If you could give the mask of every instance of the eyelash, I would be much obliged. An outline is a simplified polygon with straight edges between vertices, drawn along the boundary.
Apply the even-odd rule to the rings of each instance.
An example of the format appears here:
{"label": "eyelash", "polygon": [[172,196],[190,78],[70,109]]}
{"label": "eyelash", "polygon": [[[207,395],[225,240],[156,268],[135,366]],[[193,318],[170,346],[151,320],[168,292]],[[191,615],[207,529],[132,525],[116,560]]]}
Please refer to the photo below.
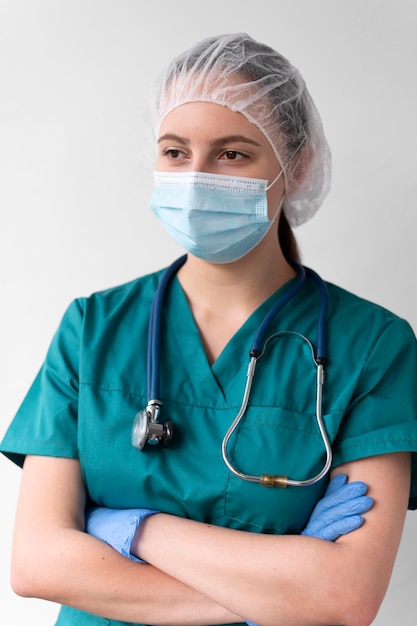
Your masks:
{"label": "eyelash", "polygon": [[[247,159],[248,155],[244,153],[237,150],[229,149],[225,150],[222,154],[222,156],[226,157],[226,160],[231,160],[233,161]],[[227,155],[231,155],[232,153],[234,156],[233,158],[229,159]]]}
{"label": "eyelash", "polygon": [[[240,151],[231,149],[227,149],[220,153],[220,158],[224,158],[226,160],[235,161],[239,160],[243,160],[249,158],[248,155]],[[174,148],[166,148],[162,150],[162,155],[172,159],[177,160],[180,156],[186,154],[182,150]],[[227,157],[233,155],[232,159]]]}
{"label": "eyelash", "polygon": [[[162,155],[174,159],[172,160],[176,160],[181,154],[184,154],[184,152],[179,149],[171,148],[167,148],[162,150]],[[173,155],[173,153],[176,153],[176,156]]]}

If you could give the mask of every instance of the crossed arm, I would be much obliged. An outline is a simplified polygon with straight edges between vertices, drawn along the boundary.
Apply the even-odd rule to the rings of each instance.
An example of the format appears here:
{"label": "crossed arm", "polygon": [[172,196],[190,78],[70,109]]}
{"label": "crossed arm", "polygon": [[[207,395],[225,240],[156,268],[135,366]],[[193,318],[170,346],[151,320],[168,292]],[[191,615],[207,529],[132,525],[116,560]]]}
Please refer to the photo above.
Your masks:
{"label": "crossed arm", "polygon": [[376,505],[366,515],[366,522],[362,528],[332,543],[310,537],[260,535],[212,526],[161,514],[147,518],[141,527],[136,548],[139,554],[149,565],[135,563],[121,556],[106,544],[84,533],[85,492],[78,462],[74,460],[39,457],[28,457],[25,463],[16,522],[12,572],[12,586],[20,595],[41,597],[113,619],[138,623],[196,625],[237,622],[249,619],[266,626],[322,626],[326,624],[344,624],[348,626],[364,626],[372,622],[386,592],[402,532],[409,491],[410,460],[408,452],[369,458],[340,467],[336,471],[346,473],[351,481],[361,480],[367,483]]}

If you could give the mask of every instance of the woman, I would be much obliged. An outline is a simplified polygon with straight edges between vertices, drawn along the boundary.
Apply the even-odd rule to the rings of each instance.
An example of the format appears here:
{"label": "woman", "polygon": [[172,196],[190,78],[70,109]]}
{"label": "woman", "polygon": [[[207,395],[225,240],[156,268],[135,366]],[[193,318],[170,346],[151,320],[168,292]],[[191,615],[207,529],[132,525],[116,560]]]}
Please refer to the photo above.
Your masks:
{"label": "woman", "polygon": [[[57,624],[231,624],[251,620],[260,624],[371,624],[382,602],[395,560],[407,506],[416,507],[416,486],[411,481],[411,458],[417,451],[416,340],[407,322],[330,284],[326,329],[329,356],[323,393],[324,424],[334,450],[331,472],[322,477],[326,454],[316,421],[316,361],[322,362],[316,345],[317,321],[323,296],[310,274],[301,284],[297,248],[290,228],[314,215],[329,187],[330,157],[318,115],[299,74],[280,54],[240,33],[204,40],[172,62],[157,99],[156,133],[158,149],[152,209],[189,254],[163,293],[159,362],[151,365],[160,377],[160,396],[147,392],[147,335],[151,308],[161,272],[72,303],[52,343],[45,364],[2,443],[1,450],[24,467],[14,540],[12,583],[17,593],[45,598],[64,604]],[[252,341],[269,310],[297,286],[301,287],[268,323],[265,339],[255,351],[258,362],[246,413],[223,451],[235,470],[251,476],[281,472],[290,477],[289,487],[266,489],[231,472],[222,459],[221,443],[240,408]],[[151,408],[162,422],[172,419],[155,437],[167,445],[147,445],[147,430],[138,417],[130,440],[133,416],[152,399]],[[361,528],[355,512],[365,513],[372,501],[362,499],[366,482],[374,504]],[[327,509],[337,526],[333,536],[328,530]],[[85,531],[85,507],[93,507]],[[309,481],[313,484],[295,487],[291,480]],[[360,483],[359,492],[342,491]],[[355,523],[349,526],[352,503]]]}

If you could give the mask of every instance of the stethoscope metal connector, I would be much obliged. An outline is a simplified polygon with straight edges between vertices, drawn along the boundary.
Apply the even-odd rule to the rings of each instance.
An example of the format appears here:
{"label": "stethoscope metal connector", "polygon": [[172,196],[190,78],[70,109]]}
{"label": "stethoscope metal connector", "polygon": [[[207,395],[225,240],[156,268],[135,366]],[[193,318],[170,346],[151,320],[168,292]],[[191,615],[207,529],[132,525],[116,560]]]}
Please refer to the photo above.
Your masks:
{"label": "stethoscope metal connector", "polygon": [[169,419],[162,423],[157,420],[160,412],[161,402],[157,400],[150,400],[144,410],[137,413],[134,422],[132,430],[132,445],[139,450],[143,449],[146,443],[155,445],[160,443],[167,448],[171,441],[173,434],[173,422]]}

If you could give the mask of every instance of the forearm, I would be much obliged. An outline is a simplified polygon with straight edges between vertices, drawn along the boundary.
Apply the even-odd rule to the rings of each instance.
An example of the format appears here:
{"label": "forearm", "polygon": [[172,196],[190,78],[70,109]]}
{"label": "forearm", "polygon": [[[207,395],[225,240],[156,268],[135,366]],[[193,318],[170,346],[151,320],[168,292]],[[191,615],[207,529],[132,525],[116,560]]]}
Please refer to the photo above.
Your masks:
{"label": "forearm", "polygon": [[[322,498],[316,505],[305,528],[301,534],[305,536],[314,537],[327,541],[333,541],[359,528],[363,523],[363,514],[369,511],[373,504],[373,500],[364,494],[368,487],[362,482],[348,483],[346,475],[340,474],[331,480]],[[123,510],[100,508],[92,508],[86,512],[86,529],[88,533],[111,546],[118,552],[134,561],[138,560],[131,551],[139,555],[140,549],[139,541],[140,527],[149,516],[158,512],[152,510],[139,508]],[[186,524],[184,531],[188,528]]]}
{"label": "forearm", "polygon": [[[335,586],[333,598],[324,598],[323,588],[328,589],[343,569],[343,548],[335,544],[308,537],[259,535],[205,525],[164,515],[160,515],[145,525],[140,535],[140,556],[184,583],[209,596],[216,602],[225,605],[232,611],[238,611],[254,622],[276,626],[308,625],[321,626],[332,623],[340,623],[341,606],[337,598],[337,591],[343,584]],[[335,551],[341,552],[340,557],[335,559]]]}
{"label": "forearm", "polygon": [[38,535],[30,549],[21,550],[15,547],[14,563],[12,577],[15,591],[21,595],[41,598],[70,606],[111,619],[127,622],[178,625],[197,625],[238,622],[242,619],[195,590],[150,565],[134,563],[123,557],[106,544],[74,529],[61,529],[44,541]]}
{"label": "forearm", "polygon": [[193,625],[238,622],[239,618],[199,592],[151,566],[133,562],[117,553],[113,548],[84,532],[85,506],[86,497],[80,466],[76,460],[44,457],[28,457],[25,462],[15,526],[12,561],[12,585],[17,594],[46,599],[119,621],[150,624]]}
{"label": "forearm", "polygon": [[303,536],[283,536],[261,535],[217,527],[159,514],[147,519],[136,537],[132,552],[167,573],[233,611],[237,611],[256,623],[274,626],[322,626],[326,624],[366,625],[372,623],[386,592],[399,543],[408,499],[410,463],[409,455],[392,454],[353,463],[341,469],[353,480],[362,479],[370,486],[369,494],[375,499],[375,506],[366,515],[366,521],[363,527],[334,543]]}

